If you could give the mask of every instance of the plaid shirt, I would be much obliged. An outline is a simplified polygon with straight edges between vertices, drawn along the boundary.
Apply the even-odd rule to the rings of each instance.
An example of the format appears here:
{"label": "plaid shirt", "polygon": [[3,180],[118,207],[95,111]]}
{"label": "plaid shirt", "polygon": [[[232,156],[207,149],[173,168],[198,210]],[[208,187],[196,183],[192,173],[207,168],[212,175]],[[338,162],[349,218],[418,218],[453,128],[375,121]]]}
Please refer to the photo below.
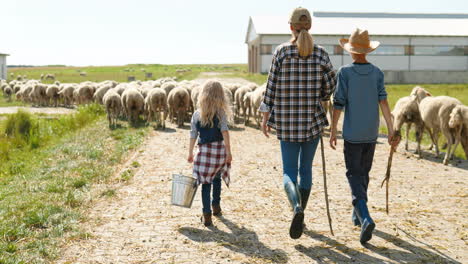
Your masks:
{"label": "plaid shirt", "polygon": [[298,52],[297,45],[290,43],[284,43],[275,50],[269,74],[265,96],[259,111],[271,113],[268,125],[275,129],[279,140],[291,142],[304,142],[309,141],[321,134],[324,127],[329,126],[326,114],[321,104],[321,101],[327,101],[334,90],[336,82],[336,74],[333,68],[327,53],[322,47],[315,45],[313,53],[309,56],[305,58],[300,58]]}

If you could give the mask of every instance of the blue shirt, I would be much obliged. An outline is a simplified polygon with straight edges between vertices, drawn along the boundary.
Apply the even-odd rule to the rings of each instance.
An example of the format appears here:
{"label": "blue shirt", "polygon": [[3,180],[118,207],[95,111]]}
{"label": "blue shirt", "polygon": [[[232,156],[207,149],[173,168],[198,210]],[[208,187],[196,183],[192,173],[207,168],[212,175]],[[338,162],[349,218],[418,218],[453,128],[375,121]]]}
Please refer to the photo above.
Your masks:
{"label": "blue shirt", "polygon": [[358,63],[353,63],[341,67],[338,73],[336,90],[334,94],[334,108],[340,110],[345,109],[345,115],[343,125],[343,139],[351,143],[376,143],[379,129],[379,101],[386,99],[387,95],[384,84],[384,74],[379,68],[369,63],[362,64]]}

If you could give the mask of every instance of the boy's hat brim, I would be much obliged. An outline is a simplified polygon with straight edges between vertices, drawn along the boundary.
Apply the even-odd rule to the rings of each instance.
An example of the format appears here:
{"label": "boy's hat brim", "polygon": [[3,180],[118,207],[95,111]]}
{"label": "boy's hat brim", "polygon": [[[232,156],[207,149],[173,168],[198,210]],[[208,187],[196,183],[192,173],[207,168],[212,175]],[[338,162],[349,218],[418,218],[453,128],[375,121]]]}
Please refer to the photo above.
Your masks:
{"label": "boy's hat brim", "polygon": [[339,40],[340,44],[341,47],[345,50],[350,53],[359,54],[366,54],[371,52],[375,50],[380,44],[380,42],[378,41],[370,41],[369,46],[365,47],[359,47],[354,45],[350,43],[348,38],[343,38]]}

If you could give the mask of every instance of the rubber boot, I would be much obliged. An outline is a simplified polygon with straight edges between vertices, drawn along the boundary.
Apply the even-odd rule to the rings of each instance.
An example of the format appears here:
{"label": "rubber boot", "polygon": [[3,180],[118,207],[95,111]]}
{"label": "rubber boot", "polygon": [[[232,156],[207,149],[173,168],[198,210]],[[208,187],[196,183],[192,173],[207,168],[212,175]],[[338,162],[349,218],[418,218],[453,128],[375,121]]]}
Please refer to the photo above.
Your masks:
{"label": "rubber boot", "polygon": [[299,188],[301,196],[301,205],[304,212],[307,206],[308,200],[310,195],[311,189],[305,189]]}
{"label": "rubber boot", "polygon": [[361,222],[359,220],[357,216],[354,208],[353,207],[352,217],[352,221],[355,227],[356,226],[361,226]]}
{"label": "rubber boot", "polygon": [[304,214],[303,210],[301,206],[301,201],[300,192],[296,184],[292,182],[287,182],[284,186],[285,191],[287,195],[289,201],[293,210],[293,217],[291,222],[290,231],[290,237],[294,239],[300,238],[303,232],[303,224]]}
{"label": "rubber boot", "polygon": [[361,227],[360,242],[363,244],[370,240],[372,237],[372,233],[375,228],[375,224],[371,217],[370,217],[366,201],[364,200],[358,200],[354,206],[356,214],[358,218],[361,223]]}
{"label": "rubber boot", "polygon": [[[307,203],[310,195],[311,189],[307,189],[299,188],[301,196],[301,205],[304,212],[305,212],[306,206],[307,208]],[[303,229],[307,228],[306,227],[305,223],[303,221]]]}

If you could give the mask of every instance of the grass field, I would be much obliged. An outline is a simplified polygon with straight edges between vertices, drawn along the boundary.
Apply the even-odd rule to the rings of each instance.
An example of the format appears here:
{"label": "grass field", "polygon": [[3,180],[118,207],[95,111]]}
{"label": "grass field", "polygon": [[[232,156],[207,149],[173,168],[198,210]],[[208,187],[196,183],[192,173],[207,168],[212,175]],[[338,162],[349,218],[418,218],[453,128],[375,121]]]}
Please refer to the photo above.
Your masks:
{"label": "grass field", "polygon": [[[99,190],[97,194],[93,194],[93,184],[107,182],[118,164],[128,155],[129,150],[135,149],[143,140],[149,128],[132,128],[124,126],[114,130],[107,129],[107,121],[100,106],[91,106],[80,108],[77,114],[58,118],[46,119],[23,113],[12,115],[0,122],[0,263],[47,263],[55,258],[63,238],[84,237],[89,236],[78,228],[78,223],[86,217],[82,213],[89,201],[98,196],[112,196],[116,190],[108,189]],[[132,175],[131,168],[127,173],[114,180],[128,181]]]}

